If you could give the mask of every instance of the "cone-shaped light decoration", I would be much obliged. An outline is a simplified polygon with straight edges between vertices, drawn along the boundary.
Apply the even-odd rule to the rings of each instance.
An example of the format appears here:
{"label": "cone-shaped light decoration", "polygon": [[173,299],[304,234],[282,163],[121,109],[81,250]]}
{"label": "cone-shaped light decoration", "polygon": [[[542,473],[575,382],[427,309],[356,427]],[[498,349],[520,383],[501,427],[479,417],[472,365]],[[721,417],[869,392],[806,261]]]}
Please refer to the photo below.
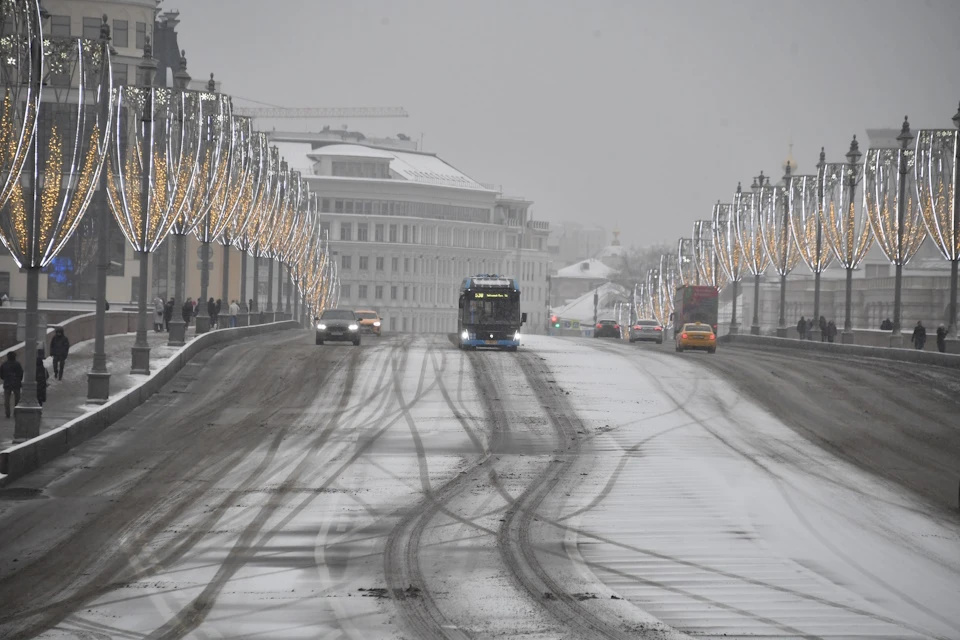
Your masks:
{"label": "cone-shaped light decoration", "polygon": [[843,341],[852,343],[852,272],[859,267],[873,242],[869,221],[863,206],[862,198],[857,198],[857,189],[863,174],[858,144],[854,135],[847,156],[847,163],[827,163],[824,175],[824,232],[837,260],[847,271],[846,306]]}
{"label": "cone-shaped light decoration", "polygon": [[646,292],[648,302],[648,306],[654,318],[656,318],[661,325],[666,325],[666,321],[669,314],[665,312],[662,303],[661,288],[661,280],[659,267],[648,270]]}
{"label": "cone-shaped light decoration", "polygon": [[799,262],[800,256],[795,240],[791,237],[790,208],[790,193],[792,186],[791,164],[787,163],[783,185],[772,187],[766,191],[761,202],[761,235],[765,250],[775,271],[780,277],[780,287],[777,337],[786,337],[787,333],[785,313],[786,305],[786,278]]}
{"label": "cone-shaped light decoration", "polygon": [[[924,223],[933,242],[944,258],[951,262],[950,305],[949,311],[950,335],[960,337],[958,333],[958,265],[960,261],[960,130],[922,130],[918,133],[916,147],[916,181]],[[960,107],[953,118],[954,124],[960,129]]]}
{"label": "cone-shaped light decoration", "polygon": [[751,327],[751,334],[758,335],[760,331],[759,316],[759,292],[761,276],[769,264],[769,258],[763,246],[761,227],[761,202],[765,193],[769,188],[769,180],[762,172],[755,178],[750,192],[744,192],[739,183],[733,201],[733,210],[736,217],[736,234],[747,269],[754,277],[753,317]]}
{"label": "cone-shaped light decoration", "polygon": [[817,175],[800,175],[793,178],[790,192],[791,202],[791,230],[801,258],[814,274],[814,305],[811,330],[807,332],[810,339],[816,340],[820,338],[819,331],[821,275],[834,259],[834,254],[824,234],[824,217],[822,211],[824,202],[823,191],[824,182],[823,178],[826,167],[825,151],[821,147]]}
{"label": "cone-shaped light decoration", "polygon": [[20,267],[45,267],[52,261],[70,238],[85,213],[97,187],[107,150],[105,133],[110,130],[111,110],[99,108],[102,101],[110,101],[111,87],[100,87],[100,65],[111,63],[102,59],[99,41],[73,38],[48,38],[44,40],[46,89],[39,107],[35,134],[38,146],[35,176],[38,185],[35,202],[33,188],[24,188],[20,182],[13,184],[8,202],[0,219],[0,238]]}
{"label": "cone-shaped light decoration", "polygon": [[660,258],[660,289],[659,293],[662,312],[667,318],[673,313],[674,307],[674,298],[678,282],[676,261],[672,255],[668,254],[663,254]]}
{"label": "cone-shaped light decoration", "polygon": [[740,331],[737,316],[738,288],[743,276],[744,264],[743,254],[736,236],[736,221],[733,211],[733,204],[718,203],[714,206],[713,221],[714,243],[718,261],[726,279],[732,284],[732,308],[729,332],[734,335]]}
{"label": "cone-shaped light decoration", "polygon": [[715,242],[714,224],[713,219],[695,221],[693,238],[696,261],[700,283],[720,289],[726,284],[726,279],[720,264]]}
{"label": "cone-shaped light decoration", "polygon": [[901,145],[899,149],[868,149],[864,166],[864,204],[874,236],[880,248],[891,263],[895,265],[894,315],[892,345],[902,346],[901,326],[902,318],[901,294],[902,290],[902,269],[915,255],[927,236],[915,183],[915,151],[908,121],[905,117],[899,139]]}
{"label": "cone-shaped light decoration", "polygon": [[682,286],[689,286],[699,284],[699,275],[696,262],[696,255],[694,249],[694,240],[691,238],[680,238],[678,242],[677,259],[677,272],[679,281]]}
{"label": "cone-shaped light decoration", "polygon": [[44,56],[41,40],[41,20],[39,3],[35,0],[0,0],[0,23],[3,27],[3,34],[0,38],[0,80],[3,84],[3,98],[0,104],[0,207],[6,205],[14,189],[21,188],[20,179],[36,127],[36,115],[42,92],[39,80],[43,74]]}

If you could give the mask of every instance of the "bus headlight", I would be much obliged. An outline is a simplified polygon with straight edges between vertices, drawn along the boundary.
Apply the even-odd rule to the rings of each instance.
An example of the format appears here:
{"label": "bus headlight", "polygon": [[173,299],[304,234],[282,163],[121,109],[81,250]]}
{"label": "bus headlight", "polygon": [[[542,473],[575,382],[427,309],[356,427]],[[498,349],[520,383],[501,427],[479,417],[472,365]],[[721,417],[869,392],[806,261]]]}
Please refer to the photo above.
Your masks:
{"label": "bus headlight", "polygon": [[347,328],[351,331],[357,331],[359,327],[358,326],[357,324],[350,324]]}
{"label": "bus headlight", "polygon": [[516,331],[513,340],[519,342],[521,339],[521,335],[519,331]]}
{"label": "bus headlight", "polygon": [[464,340],[469,340],[470,338],[469,332],[466,330],[464,330],[461,335],[461,338]]}

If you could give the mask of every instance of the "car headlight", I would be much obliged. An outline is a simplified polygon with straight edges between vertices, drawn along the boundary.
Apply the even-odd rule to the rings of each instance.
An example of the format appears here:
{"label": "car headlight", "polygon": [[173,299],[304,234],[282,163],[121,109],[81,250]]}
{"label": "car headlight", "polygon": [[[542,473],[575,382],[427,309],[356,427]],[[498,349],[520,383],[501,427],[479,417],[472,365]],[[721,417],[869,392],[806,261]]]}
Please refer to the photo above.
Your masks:
{"label": "car headlight", "polygon": [[519,331],[516,331],[513,340],[519,342],[521,338],[521,335]]}
{"label": "car headlight", "polygon": [[357,324],[350,324],[347,328],[351,331],[355,331],[359,328]]}
{"label": "car headlight", "polygon": [[324,330],[327,328],[325,324],[321,323],[318,323],[317,325],[317,329],[320,330]]}
{"label": "car headlight", "polygon": [[464,340],[469,340],[470,338],[469,332],[466,330],[465,329],[462,333],[461,338]]}
{"label": "car headlight", "polygon": [[373,324],[374,327],[379,327],[381,326],[381,322],[379,321],[374,321]]}

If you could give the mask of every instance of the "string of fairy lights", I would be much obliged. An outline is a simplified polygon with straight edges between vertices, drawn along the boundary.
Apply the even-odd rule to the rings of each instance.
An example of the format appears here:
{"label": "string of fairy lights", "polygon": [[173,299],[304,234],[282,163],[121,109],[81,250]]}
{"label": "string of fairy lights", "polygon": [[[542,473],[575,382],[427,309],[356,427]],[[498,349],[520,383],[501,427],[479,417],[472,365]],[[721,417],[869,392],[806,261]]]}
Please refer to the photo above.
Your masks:
{"label": "string of fairy lights", "polygon": [[944,259],[951,263],[949,332],[956,337],[958,268],[960,260],[960,200],[957,196],[960,174],[960,108],[953,118],[955,129],[924,129],[913,134],[905,118],[895,148],[872,148],[862,155],[855,136],[843,162],[826,162],[822,150],[815,175],[791,175],[789,164],[783,178],[775,185],[761,172],[747,190],[739,184],[730,203],[717,202],[709,219],[694,221],[691,237],[679,239],[675,253],[663,254],[658,262],[634,288],[635,317],[654,318],[666,325],[673,310],[675,286],[734,287],[730,332],[739,331],[736,305],[737,289],[747,274],[754,277],[752,333],[759,333],[758,305],[761,277],[771,267],[781,280],[781,306],[780,329],[785,330],[783,314],[787,276],[801,263],[815,275],[815,316],[819,314],[820,276],[834,262],[847,271],[845,332],[851,333],[852,272],[860,267],[874,243],[896,269],[894,335],[900,335],[900,295],[902,270],[917,253],[924,242],[933,242]]}
{"label": "string of fairy lights", "polygon": [[[111,87],[112,73],[100,73],[103,65],[111,66],[109,47],[102,47],[102,40],[43,37],[39,51],[33,36],[44,28],[37,1],[0,0],[0,24],[6,25],[0,40],[0,78],[3,89],[0,111],[0,240],[21,268],[44,268],[57,256],[82,221],[105,170],[106,199],[112,215],[130,246],[141,256],[155,252],[169,235],[195,235],[204,246],[215,243],[282,264],[310,314],[316,315],[331,305],[338,289],[335,266],[328,259],[326,238],[321,236],[315,196],[299,172],[291,171],[262,132],[253,131],[251,119],[233,114],[232,97],[215,91],[212,81],[205,92],[186,88],[186,60],[182,60],[174,88],[149,86],[151,49],[147,44],[138,85]],[[35,137],[38,150],[35,166],[27,160]]]}

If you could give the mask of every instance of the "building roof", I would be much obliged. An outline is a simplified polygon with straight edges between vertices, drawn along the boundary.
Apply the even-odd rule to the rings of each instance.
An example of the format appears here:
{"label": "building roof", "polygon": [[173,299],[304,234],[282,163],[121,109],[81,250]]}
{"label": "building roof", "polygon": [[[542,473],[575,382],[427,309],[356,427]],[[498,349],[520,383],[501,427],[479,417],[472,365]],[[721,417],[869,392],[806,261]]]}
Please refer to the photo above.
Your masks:
{"label": "building roof", "polygon": [[324,156],[381,158],[390,160],[390,170],[397,178],[416,183],[485,191],[492,191],[432,154],[376,148],[353,144],[334,144],[319,148],[308,154],[311,159],[316,160]]}
{"label": "building roof", "polygon": [[610,267],[600,260],[595,258],[589,258],[559,269],[555,277],[560,278],[606,279],[612,277],[618,273],[618,271]]}
{"label": "building roof", "polygon": [[598,317],[612,314],[613,307],[615,302],[629,300],[629,294],[625,288],[617,284],[608,282],[588,292],[559,308],[552,310],[552,313],[566,320],[578,320],[582,323],[592,323],[594,310],[594,292],[598,297]]}

